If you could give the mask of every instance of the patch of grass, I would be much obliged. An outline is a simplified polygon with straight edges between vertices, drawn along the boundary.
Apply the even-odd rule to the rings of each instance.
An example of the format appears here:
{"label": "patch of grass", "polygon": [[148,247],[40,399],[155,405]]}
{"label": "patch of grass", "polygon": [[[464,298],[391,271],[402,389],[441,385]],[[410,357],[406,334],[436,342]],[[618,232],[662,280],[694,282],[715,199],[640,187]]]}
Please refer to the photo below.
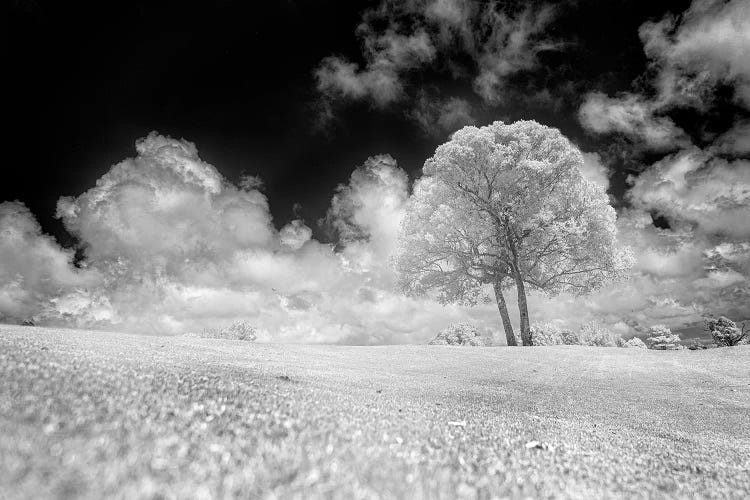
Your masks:
{"label": "patch of grass", "polygon": [[8,498],[197,497],[413,498],[534,497],[574,498],[629,497],[702,497],[747,498],[750,494],[750,347],[696,351],[662,351],[574,346],[525,348],[439,349],[429,346],[358,347],[245,344],[221,340],[181,337],[173,338],[0,326],[0,489]]}

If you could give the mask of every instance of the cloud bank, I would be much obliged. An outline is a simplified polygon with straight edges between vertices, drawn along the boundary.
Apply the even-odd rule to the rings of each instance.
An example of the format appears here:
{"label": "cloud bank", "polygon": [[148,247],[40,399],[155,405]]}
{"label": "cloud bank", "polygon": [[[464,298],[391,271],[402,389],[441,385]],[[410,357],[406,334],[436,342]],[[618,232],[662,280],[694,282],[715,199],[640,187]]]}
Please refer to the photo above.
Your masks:
{"label": "cloud bank", "polygon": [[[31,319],[40,324],[173,334],[217,328],[243,318],[257,326],[264,341],[366,344],[424,342],[452,321],[471,320],[486,333],[501,338],[499,316],[493,303],[471,308],[441,305],[430,297],[408,298],[398,293],[389,259],[396,246],[401,219],[409,202],[409,178],[389,155],[373,156],[354,170],[348,182],[337,189],[323,223],[333,231],[337,244],[323,244],[312,237],[312,229],[299,219],[276,229],[258,179],[252,178],[235,185],[227,181],[215,167],[201,160],[194,144],[153,133],[136,142],[136,156],[116,164],[84,194],[59,199],[56,215],[80,242],[84,256],[76,265],[72,251],[63,248],[43,233],[30,211],[20,202],[0,203],[0,320],[14,322]],[[672,154],[632,181],[630,207],[618,220],[622,240],[634,248],[639,259],[631,279],[588,297],[529,295],[531,317],[572,328],[592,319],[604,321],[626,334],[658,322],[677,327],[689,325],[707,311],[741,316],[747,313],[750,237],[745,221],[750,215],[749,162],[720,160],[701,150]],[[596,153],[586,153],[583,173],[587,179],[607,186],[609,171]],[[649,214],[655,212],[669,219],[672,229],[655,229]],[[514,311],[516,302],[509,296],[509,307]]]}
{"label": "cloud bank", "polygon": [[388,255],[397,235],[400,217],[408,197],[408,177],[389,156],[373,157],[354,171],[348,184],[338,187],[326,220],[339,234],[340,250],[312,239],[312,231],[302,220],[294,220],[277,230],[273,225],[266,197],[257,188],[259,182],[228,183],[215,167],[201,160],[194,144],[153,133],[136,143],[137,155],[113,166],[91,189],[76,197],[62,197],[56,211],[68,231],[80,240],[85,255],[80,269],[73,265],[73,254],[44,234],[28,209],[17,201],[0,204],[0,278],[0,313],[4,322],[31,319],[40,324],[124,330],[148,333],[182,333],[221,326],[245,318],[260,328],[261,340],[295,342],[398,343],[424,341],[452,320],[467,314],[456,308],[444,308],[427,300],[408,300],[393,291]]}

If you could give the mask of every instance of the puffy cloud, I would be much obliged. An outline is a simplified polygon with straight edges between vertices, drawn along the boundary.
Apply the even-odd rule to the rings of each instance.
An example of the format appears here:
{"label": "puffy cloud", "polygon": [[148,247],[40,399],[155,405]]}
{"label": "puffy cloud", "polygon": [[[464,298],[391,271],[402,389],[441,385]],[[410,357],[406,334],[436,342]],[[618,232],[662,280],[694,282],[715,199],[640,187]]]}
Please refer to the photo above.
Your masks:
{"label": "puffy cloud", "polygon": [[301,220],[294,220],[282,228],[279,234],[280,240],[282,245],[293,250],[299,250],[305,243],[311,239],[312,235],[312,230]]}
{"label": "puffy cloud", "polygon": [[609,178],[611,174],[611,169],[604,164],[600,155],[594,152],[592,153],[583,152],[583,166],[581,172],[584,178],[601,186],[606,190],[609,188],[610,184]]}
{"label": "puffy cloud", "polygon": [[392,28],[382,33],[376,33],[370,25],[363,23],[358,30],[358,35],[363,39],[366,63],[364,68],[339,56],[331,56],[324,59],[315,71],[318,92],[330,98],[370,99],[380,108],[403,97],[403,84],[400,77],[403,72],[420,66],[435,59],[436,51],[428,34],[423,29],[407,35],[399,34]]}
{"label": "puffy cloud", "polygon": [[472,114],[472,108],[469,102],[464,99],[453,97],[441,100],[430,97],[426,92],[420,92],[414,108],[408,115],[419,124],[423,132],[429,135],[439,136],[447,133],[451,133],[466,125],[474,125],[476,121]]}
{"label": "puffy cloud", "polygon": [[62,249],[51,236],[43,234],[40,226],[28,208],[21,202],[2,202],[0,206],[0,321],[17,321],[34,318],[49,301],[62,292],[71,291],[78,287],[84,287],[97,281],[97,275],[90,271],[77,269],[73,265],[74,251]]}
{"label": "puffy cloud", "polygon": [[733,162],[711,157],[699,150],[688,150],[665,158],[652,166],[632,181],[633,185],[628,194],[629,198],[636,207],[657,212],[665,216],[674,224],[689,223],[702,233],[730,238],[750,238],[750,226],[747,222],[750,218],[750,161],[740,160]]}
{"label": "puffy cloud", "polygon": [[[651,69],[646,80],[654,91],[647,95],[628,93],[613,98],[597,92],[587,95],[579,111],[579,119],[585,128],[598,133],[621,133],[651,149],[661,151],[689,147],[685,133],[666,115],[675,108],[692,108],[702,111],[708,109],[714,100],[717,86],[723,84],[734,87],[736,101],[750,109],[750,40],[750,4],[744,0],[719,1],[715,0],[694,0],[690,8],[679,17],[669,15],[657,22],[645,22],[639,31]],[[740,122],[722,143],[722,151],[734,154],[742,154],[748,149],[743,134],[747,130]]]}
{"label": "puffy cloud", "polygon": [[594,92],[587,95],[579,110],[579,119],[584,127],[596,133],[621,133],[637,141],[641,141],[652,150],[673,150],[689,144],[687,136],[669,117],[656,115],[658,109],[656,104],[640,96],[633,94],[628,94],[618,97],[609,97],[599,92]]}
{"label": "puffy cloud", "polygon": [[[560,45],[546,36],[545,32],[556,16],[556,10],[549,5],[534,6],[512,9],[497,2],[476,3],[465,0],[382,0],[380,4],[365,11],[356,33],[362,44],[364,64],[360,65],[340,56],[325,57],[314,71],[317,89],[323,98],[322,112],[327,120],[332,116],[331,104],[337,100],[368,100],[378,107],[383,107],[405,97],[408,86],[408,76],[410,72],[441,62],[454,69],[468,56],[474,66],[473,85],[475,90],[486,102],[495,103],[503,101],[506,80],[519,72],[535,69],[539,64],[538,55],[542,51],[559,49]],[[458,75],[466,71],[453,71]],[[419,108],[413,113],[422,114]],[[459,102],[449,103],[455,107]]]}
{"label": "puffy cloud", "polygon": [[736,123],[732,128],[721,135],[713,143],[712,150],[717,152],[746,157],[750,155],[750,120],[744,120]]}
{"label": "puffy cloud", "polygon": [[244,318],[258,327],[261,340],[285,342],[399,343],[425,341],[450,322],[466,318],[471,312],[455,307],[443,307],[429,299],[406,299],[395,291],[389,261],[408,194],[408,177],[388,155],[369,158],[335,194],[326,220],[339,234],[339,249],[311,238],[312,230],[298,219],[277,230],[273,226],[265,197],[257,189],[257,179],[236,186],[226,181],[214,167],[201,160],[194,144],[153,133],[136,143],[137,155],[113,166],[92,188],[76,197],[60,198],[57,215],[80,240],[85,252],[85,270],[72,265],[73,252],[61,249],[52,238],[45,236],[27,208],[16,202],[0,204],[0,317],[7,322],[33,317],[42,324],[123,330],[144,333],[180,333],[216,327]]}
{"label": "puffy cloud", "polygon": [[715,0],[694,0],[690,8],[678,18],[670,15],[657,22],[648,22],[641,26],[640,33],[646,53],[660,70],[659,85],[663,99],[682,101],[693,99],[707,81],[721,81],[735,86],[737,99],[750,108],[750,4],[744,0],[719,1]]}
{"label": "puffy cloud", "polygon": [[392,271],[388,266],[388,260],[396,244],[401,222],[409,195],[408,186],[408,178],[405,172],[398,167],[396,162],[390,155],[379,155],[368,159],[364,164],[353,172],[348,184],[339,186],[326,216],[325,221],[336,233],[341,244],[345,247],[342,255],[347,261],[347,267],[365,272],[373,272],[390,283]]}

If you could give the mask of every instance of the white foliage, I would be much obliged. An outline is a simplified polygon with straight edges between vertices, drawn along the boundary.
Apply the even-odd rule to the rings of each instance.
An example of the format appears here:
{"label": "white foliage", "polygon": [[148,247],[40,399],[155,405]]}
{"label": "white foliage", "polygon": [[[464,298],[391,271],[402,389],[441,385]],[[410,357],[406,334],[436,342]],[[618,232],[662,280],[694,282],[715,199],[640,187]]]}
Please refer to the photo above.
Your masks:
{"label": "white foliage", "polygon": [[551,323],[536,323],[531,326],[531,336],[533,345],[537,345],[541,346],[546,345],[559,345],[567,343],[563,340],[562,329]]}
{"label": "white foliage", "polygon": [[617,347],[621,340],[619,336],[600,323],[595,321],[592,321],[581,326],[579,333],[579,340],[582,345],[605,347]]}
{"label": "white foliage", "polygon": [[507,125],[499,121],[482,128],[466,127],[455,133],[425,164],[423,177],[417,182],[402,225],[397,262],[403,289],[418,294],[437,288],[441,301],[474,304],[484,296],[483,285],[508,277],[516,266],[528,286],[552,294],[564,291],[585,294],[622,275],[632,265],[632,256],[617,245],[614,211],[602,186],[587,181],[582,177],[583,156],[559,131],[531,121],[522,121]]}
{"label": "white foliage", "polygon": [[681,347],[679,335],[672,333],[670,329],[663,325],[656,325],[649,328],[648,336],[646,340],[649,349],[662,350],[675,350]]}
{"label": "white foliage", "polygon": [[623,346],[627,348],[635,348],[646,349],[647,347],[645,343],[638,337],[634,337],[625,342]]}
{"label": "white foliage", "polygon": [[447,328],[437,334],[433,339],[429,341],[429,345],[446,345],[469,346],[483,346],[487,345],[487,341],[480,334],[476,326],[466,322],[452,324]]}

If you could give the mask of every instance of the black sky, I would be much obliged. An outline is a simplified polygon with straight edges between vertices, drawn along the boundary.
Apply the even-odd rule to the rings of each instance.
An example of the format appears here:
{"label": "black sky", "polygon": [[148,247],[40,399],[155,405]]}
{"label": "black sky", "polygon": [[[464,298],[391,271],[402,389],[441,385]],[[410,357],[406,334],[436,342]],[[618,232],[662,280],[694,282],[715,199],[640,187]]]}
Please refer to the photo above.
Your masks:
{"label": "black sky", "polygon": [[[224,0],[199,4],[180,1],[49,2],[17,0],[11,6],[4,74],[11,87],[5,92],[6,150],[11,152],[0,188],[0,201],[17,199],[27,203],[45,229],[70,245],[54,215],[56,200],[63,195],[78,195],[93,185],[114,163],[134,155],[134,141],[152,130],[196,142],[202,158],[217,167],[226,178],[236,181],[243,172],[262,177],[277,227],[294,218],[293,205],[300,202],[302,215],[311,226],[323,215],[337,184],[346,181],[354,167],[373,154],[390,153],[414,178],[425,160],[445,137],[428,137],[404,114],[403,104],[381,111],[361,102],[336,107],[337,119],[325,133],[315,126],[317,96],[312,72],[323,57],[338,53],[360,63],[362,55],[354,32],[363,10],[378,2],[317,0],[253,2]],[[567,43],[563,51],[543,55],[541,69],[513,79],[513,98],[494,108],[483,105],[471,89],[471,79],[454,81],[439,68],[421,75],[411,89],[430,88],[467,98],[476,106],[480,125],[495,120],[533,119],[557,127],[588,151],[607,151],[610,139],[586,136],[575,118],[581,95],[590,89],[611,93],[628,90],[647,67],[637,28],[645,21],[686,10],[690,1],[648,2],[629,0],[581,0],[562,3],[561,14],[551,28],[553,35]],[[543,87],[562,100],[559,107],[529,102],[517,97]],[[628,170],[623,168],[612,178],[612,193],[621,195]]]}

